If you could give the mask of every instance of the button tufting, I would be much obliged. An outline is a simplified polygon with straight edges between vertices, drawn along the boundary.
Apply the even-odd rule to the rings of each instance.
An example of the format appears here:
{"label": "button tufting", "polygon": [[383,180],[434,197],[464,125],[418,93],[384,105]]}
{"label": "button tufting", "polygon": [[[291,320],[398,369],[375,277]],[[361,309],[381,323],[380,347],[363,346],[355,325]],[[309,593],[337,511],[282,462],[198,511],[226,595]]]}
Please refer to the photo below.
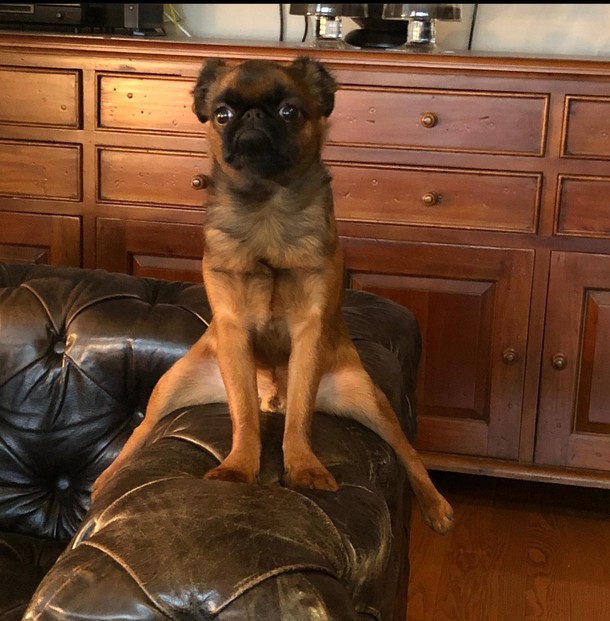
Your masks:
{"label": "button tufting", "polygon": [[69,478],[70,477],[63,475],[65,476],[60,476],[56,481],[56,488],[59,490],[64,491],[70,488],[71,486],[71,482]]}
{"label": "button tufting", "polygon": [[129,422],[130,422],[130,426],[134,429],[141,423],[144,418],[144,414],[145,413],[140,410],[135,410],[132,414],[132,415]]}
{"label": "button tufting", "polygon": [[65,342],[61,341],[56,341],[53,347],[53,351],[57,354],[64,354],[65,352],[66,347]]}

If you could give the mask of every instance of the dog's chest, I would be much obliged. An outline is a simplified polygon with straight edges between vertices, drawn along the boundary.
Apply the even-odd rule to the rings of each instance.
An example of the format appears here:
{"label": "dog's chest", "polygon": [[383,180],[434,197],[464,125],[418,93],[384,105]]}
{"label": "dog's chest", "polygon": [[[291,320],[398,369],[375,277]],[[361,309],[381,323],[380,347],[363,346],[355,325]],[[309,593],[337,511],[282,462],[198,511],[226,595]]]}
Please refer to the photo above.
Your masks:
{"label": "dog's chest", "polygon": [[228,209],[222,218],[216,218],[211,228],[206,231],[206,250],[213,253],[222,260],[229,269],[236,272],[251,272],[259,262],[278,270],[300,268],[315,269],[321,267],[327,257],[330,233],[323,205],[311,204],[305,209],[297,210],[277,199],[255,210],[240,210]]}

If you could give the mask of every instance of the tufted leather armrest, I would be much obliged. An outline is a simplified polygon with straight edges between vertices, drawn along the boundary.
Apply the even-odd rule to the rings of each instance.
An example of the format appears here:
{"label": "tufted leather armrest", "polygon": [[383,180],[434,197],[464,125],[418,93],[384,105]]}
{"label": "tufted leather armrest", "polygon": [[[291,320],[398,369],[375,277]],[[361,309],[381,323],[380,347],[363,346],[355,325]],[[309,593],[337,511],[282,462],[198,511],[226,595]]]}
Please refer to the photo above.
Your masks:
{"label": "tufted leather armrest", "polygon": [[[165,618],[263,619],[391,619],[407,570],[408,499],[403,498],[403,473],[389,447],[374,434],[354,422],[316,413],[313,434],[314,449],[342,485],[338,493],[288,490],[280,484],[282,416],[265,414],[262,420],[264,451],[260,485],[229,484],[201,479],[229,451],[231,434],[227,406],[216,404],[179,410],[160,422],[149,442],[87,513],[91,483],[116,454],[143,412],[149,394],[159,377],[198,337],[211,316],[202,286],[136,278],[94,270],[0,265],[0,325],[9,337],[0,347],[0,530],[60,540],[80,530],[42,582],[26,614],[25,619]],[[391,400],[410,436],[413,432],[413,393],[420,348],[418,327],[410,312],[375,295],[346,291],[345,310],[350,330],[366,367]]]}
{"label": "tufted leather armrest", "polygon": [[143,279],[95,270],[0,264],[0,485],[0,529],[54,538],[71,538],[89,506],[90,486],[102,470],[113,460],[131,431],[140,421],[152,388],[169,365],[185,352],[204,330],[211,314],[202,286]]}
{"label": "tufted leather armrest", "polygon": [[139,423],[153,385],[173,361],[184,353],[205,328],[210,312],[202,286],[142,279],[98,270],[0,264],[0,620],[19,620],[34,590],[81,523],[89,507],[90,487],[97,476],[114,458],[135,425]]}

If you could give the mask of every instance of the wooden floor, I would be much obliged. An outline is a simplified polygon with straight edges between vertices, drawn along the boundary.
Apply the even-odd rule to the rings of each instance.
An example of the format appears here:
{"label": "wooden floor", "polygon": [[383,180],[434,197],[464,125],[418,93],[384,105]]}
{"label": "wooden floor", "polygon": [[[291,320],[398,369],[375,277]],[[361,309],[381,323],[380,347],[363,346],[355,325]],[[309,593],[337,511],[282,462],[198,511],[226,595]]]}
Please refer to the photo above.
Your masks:
{"label": "wooden floor", "polygon": [[445,537],[435,534],[423,524],[419,512],[414,507],[410,547],[411,572],[407,621],[610,621],[610,491],[447,473],[433,473],[433,480],[455,508],[457,526]]}

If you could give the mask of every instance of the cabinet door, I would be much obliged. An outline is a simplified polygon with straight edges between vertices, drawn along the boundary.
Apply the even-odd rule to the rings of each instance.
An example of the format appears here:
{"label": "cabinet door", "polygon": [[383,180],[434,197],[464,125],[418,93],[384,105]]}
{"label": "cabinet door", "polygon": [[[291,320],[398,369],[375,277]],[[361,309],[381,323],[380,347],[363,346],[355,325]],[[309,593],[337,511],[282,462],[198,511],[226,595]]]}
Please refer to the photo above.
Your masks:
{"label": "cabinet door", "polygon": [[514,459],[518,458],[529,308],[533,268],[533,252],[528,251],[344,238],[349,286],[367,290],[391,299],[411,309],[417,317],[422,332],[423,348],[418,387],[418,430],[416,446],[423,450]]}
{"label": "cabinet door", "polygon": [[81,221],[79,217],[42,214],[23,213],[0,211],[0,261],[11,263],[44,264],[81,267]]}
{"label": "cabinet door", "polygon": [[610,256],[555,252],[552,256],[551,271],[544,341],[537,439],[535,458],[541,464],[590,468],[610,471],[610,339]]}
{"label": "cabinet door", "polygon": [[203,226],[177,223],[124,220],[109,218],[98,218],[97,223],[97,266],[111,271],[140,276],[202,283],[201,262],[203,250]]}

